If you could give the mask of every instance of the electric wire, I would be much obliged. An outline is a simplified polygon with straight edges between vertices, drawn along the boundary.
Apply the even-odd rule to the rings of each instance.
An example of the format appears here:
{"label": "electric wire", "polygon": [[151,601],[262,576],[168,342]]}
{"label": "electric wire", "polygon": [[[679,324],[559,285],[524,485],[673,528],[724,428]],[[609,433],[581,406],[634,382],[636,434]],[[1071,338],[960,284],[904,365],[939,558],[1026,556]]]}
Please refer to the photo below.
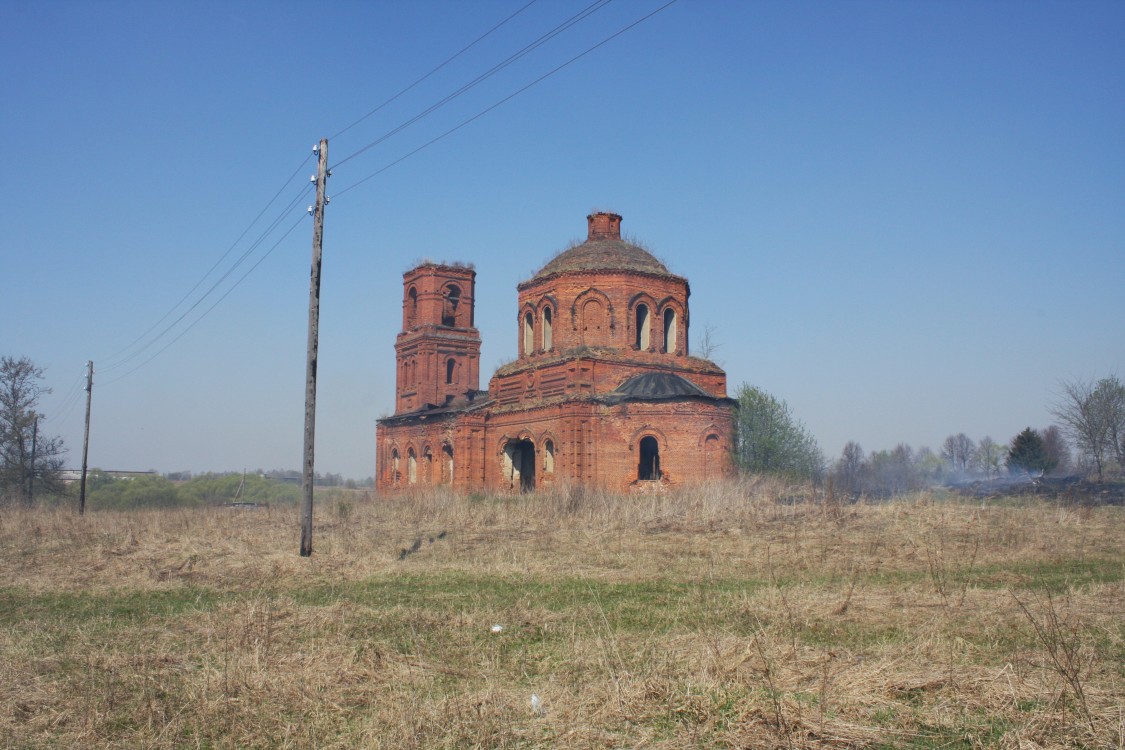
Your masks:
{"label": "electric wire", "polygon": [[[100,367],[103,372],[116,370],[130,363],[165,337],[210,295],[234,271],[277,225],[277,220],[258,239],[210,288],[172,322],[144,344],[126,356],[122,356],[155,330],[186,302],[226,259],[263,215],[311,157],[306,157],[262,210],[228,249],[180,300],[135,340],[108,358],[108,363]],[[606,5],[613,0],[596,0],[596,1],[473,81],[366,147],[361,152],[370,148],[406,128],[472,88]],[[531,0],[413,83],[342,130],[337,135],[349,130],[428,78],[521,13],[538,0]],[[358,155],[359,151],[339,163]],[[288,212],[288,206],[281,214]]]}
{"label": "electric wire", "polygon": [[331,136],[328,140],[334,140],[396,100],[426,80],[516,17],[536,2],[538,0],[531,0],[463,48],[445,60],[421,77],[378,105],[358,119]]}
{"label": "electric wire", "polygon": [[612,0],[596,0],[590,5],[516,52],[426,109],[348,155],[333,164],[331,170],[340,166],[380,144],[461,96],[554,38],[608,5]]}
{"label": "electric wire", "polygon": [[46,418],[47,423],[64,422],[80,399],[80,394],[85,392],[82,385],[86,378],[84,374],[73,382],[61,400],[55,415]]}
{"label": "electric wire", "polygon": [[258,260],[200,315],[153,355],[130,370],[117,377],[101,384],[105,386],[118,382],[134,373],[152,361],[178,341],[205,318],[255,270],[267,259],[270,255],[295,229],[305,218],[305,214],[301,214],[297,219]]}
{"label": "electric wire", "polygon": [[445,138],[497,108],[580,59],[676,3],[679,0],[670,0],[668,2],[626,26],[575,56],[476,114],[361,179],[334,193],[334,197],[338,198],[362,184],[370,180]]}
{"label": "electric wire", "polygon": [[[170,332],[211,295],[266,239],[292,209],[311,189],[311,185],[305,185],[290,201],[282,211],[225,273],[220,276],[199,298],[174,320],[142,346],[126,357],[110,365],[101,368],[103,372],[115,370],[134,360],[145,351],[154,345]],[[164,347],[159,351],[163,351],[168,347]],[[129,371],[134,372],[137,368]]]}
{"label": "electric wire", "polygon": [[[232,266],[177,318],[141,347],[124,359],[114,360],[136,345],[181,307],[217,269],[274,203],[311,157],[307,156],[238,238],[179,301],[163,316],[132,342],[109,358],[110,364],[101,368],[103,372],[124,366],[161,340],[203,303],[266,239],[279,225],[293,207],[311,188],[308,184],[298,193]],[[422,112],[337,162],[333,167],[337,167],[367,151],[437,110],[604,7],[613,0],[596,0],[573,16]],[[474,115],[335,194],[339,197],[463,128],[674,4],[677,0],[670,1],[627,25]],[[178,341],[200,322],[242,283],[295,229],[303,218],[302,214],[272,246],[205,310],[162,347],[138,365],[102,385],[113,384],[131,375],[152,361]],[[536,0],[531,0],[498,24],[404,89],[337,133],[334,138],[351,129],[421,83],[531,6]],[[67,415],[81,399],[73,397],[66,411]]]}
{"label": "electric wire", "polygon": [[[178,318],[147,343],[126,357],[118,359],[143,340],[179,309],[215,271],[228,257],[281,194],[286,187],[312,157],[307,155],[282,186],[224,253],[203,275],[165,314],[125,347],[101,361],[109,361],[100,368],[104,371],[112,371],[127,364],[157,342],[180,322],[196,307],[245,259],[246,254],[217,282]],[[463,48],[446,59],[427,73],[334,135],[333,139],[348,131],[415,87],[456,59],[534,4],[538,0],[530,0]],[[259,242],[265,237],[259,237]]]}
{"label": "electric wire", "polygon": [[230,254],[269,209],[285,189],[305,166],[311,157],[311,154],[306,156],[273,196],[222,255],[184,295],[159,319],[130,343],[110,356],[105,357],[100,359],[106,363],[101,369],[106,370],[114,369],[130,359],[126,359],[121,362],[114,361],[147,336],[179,308],[203,283]]}

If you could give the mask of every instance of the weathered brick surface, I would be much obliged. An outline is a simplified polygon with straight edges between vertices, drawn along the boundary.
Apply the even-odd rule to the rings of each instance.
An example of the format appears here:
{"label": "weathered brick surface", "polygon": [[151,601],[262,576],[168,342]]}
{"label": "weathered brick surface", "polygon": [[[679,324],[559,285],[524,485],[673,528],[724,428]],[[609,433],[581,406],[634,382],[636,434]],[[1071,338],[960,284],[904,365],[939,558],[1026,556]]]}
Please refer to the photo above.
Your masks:
{"label": "weathered brick surface", "polygon": [[[403,331],[395,344],[399,367],[395,416],[378,421],[376,485],[382,492],[417,485],[445,483],[464,490],[516,491],[563,481],[624,491],[700,481],[726,472],[733,430],[732,401],[726,397],[726,375],[716,364],[688,355],[689,285],[644,250],[620,240],[620,215],[599,213],[588,217],[589,241],[561,254],[518,288],[518,359],[495,372],[486,394],[479,392],[479,335],[472,325],[475,272],[461,267],[426,264],[404,275]],[[652,373],[673,395],[641,396],[618,390],[627,380]],[[456,311],[451,311],[450,286],[460,293]]]}

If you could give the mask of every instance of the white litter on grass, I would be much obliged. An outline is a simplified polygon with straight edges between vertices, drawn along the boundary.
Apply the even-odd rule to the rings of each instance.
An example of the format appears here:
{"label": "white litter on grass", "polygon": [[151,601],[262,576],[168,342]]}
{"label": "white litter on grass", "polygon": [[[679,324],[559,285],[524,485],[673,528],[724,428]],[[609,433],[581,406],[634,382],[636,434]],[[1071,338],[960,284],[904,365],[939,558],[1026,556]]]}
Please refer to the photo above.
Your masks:
{"label": "white litter on grass", "polygon": [[532,694],[530,698],[530,704],[533,712],[537,715],[541,716],[545,715],[546,711],[542,706],[541,700],[537,694]]}
{"label": "white litter on grass", "polygon": [[503,631],[503,626],[499,624],[495,624],[491,626],[491,633],[499,633]]}

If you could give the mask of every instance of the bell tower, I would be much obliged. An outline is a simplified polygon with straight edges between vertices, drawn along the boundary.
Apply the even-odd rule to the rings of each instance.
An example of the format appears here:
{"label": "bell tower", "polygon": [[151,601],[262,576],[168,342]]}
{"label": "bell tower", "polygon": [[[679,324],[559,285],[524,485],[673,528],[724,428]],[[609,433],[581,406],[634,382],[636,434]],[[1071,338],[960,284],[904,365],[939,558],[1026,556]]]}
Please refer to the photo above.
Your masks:
{"label": "bell tower", "polygon": [[474,323],[475,270],[468,266],[424,263],[403,275],[403,325],[395,343],[397,366],[396,415],[420,410],[428,405],[440,406],[479,388],[479,358],[481,339]]}

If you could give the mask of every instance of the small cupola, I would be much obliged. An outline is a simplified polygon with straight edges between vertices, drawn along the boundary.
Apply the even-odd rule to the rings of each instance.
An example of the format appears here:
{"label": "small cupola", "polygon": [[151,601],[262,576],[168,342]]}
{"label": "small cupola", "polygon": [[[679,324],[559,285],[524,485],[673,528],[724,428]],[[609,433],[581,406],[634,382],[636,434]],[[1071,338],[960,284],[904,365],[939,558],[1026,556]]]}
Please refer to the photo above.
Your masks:
{"label": "small cupola", "polygon": [[621,235],[620,229],[622,217],[616,213],[597,212],[587,216],[588,224],[588,240],[621,240]]}

